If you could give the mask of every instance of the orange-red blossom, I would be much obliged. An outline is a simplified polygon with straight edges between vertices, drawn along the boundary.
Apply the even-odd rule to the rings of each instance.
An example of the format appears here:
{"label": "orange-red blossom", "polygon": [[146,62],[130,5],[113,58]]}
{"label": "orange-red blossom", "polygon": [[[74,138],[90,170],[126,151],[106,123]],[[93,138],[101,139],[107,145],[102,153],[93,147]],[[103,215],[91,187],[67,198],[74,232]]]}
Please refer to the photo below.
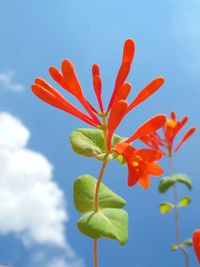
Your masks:
{"label": "orange-red blossom", "polygon": [[[61,67],[61,71],[54,67],[50,67],[49,72],[52,78],[63,88],[69,93],[73,95],[81,104],[87,113],[85,113],[77,108],[65,99],[61,94],[42,78],[37,78],[32,86],[32,90],[35,95],[45,102],[70,114],[95,127],[102,128],[107,128],[107,150],[109,153],[112,147],[111,141],[113,134],[126,114],[149,97],[161,87],[165,80],[161,77],[153,79],[147,86],[146,85],[129,105],[126,100],[131,90],[131,84],[125,81],[130,71],[135,51],[135,45],[132,39],[128,39],[124,44],[124,48],[122,57],[122,61],[116,78],[113,92],[106,110],[104,108],[102,97],[102,83],[99,66],[95,63],[92,67],[93,86],[97,99],[100,111],[98,112],[96,108],[85,98],[82,88],[78,79],[72,62],[67,59],[62,62]],[[162,173],[162,169],[154,162],[162,157],[160,152],[148,149],[141,149],[137,150],[129,145],[134,140],[159,129],[164,124],[166,119],[164,115],[158,115],[148,121],[137,130],[126,142],[117,145],[113,148],[117,153],[122,155],[127,162],[129,170],[129,176],[128,183],[130,186],[134,185],[138,180],[145,189],[149,186],[149,175],[159,175]],[[106,118],[107,115],[108,117],[107,125],[101,123],[98,116]]]}
{"label": "orange-red blossom", "polygon": [[195,230],[192,237],[194,250],[198,260],[198,261],[200,265],[200,230],[198,229],[196,230]]}
{"label": "orange-red blossom", "polygon": [[166,122],[163,127],[163,137],[160,136],[157,132],[153,132],[142,137],[141,140],[150,147],[154,149],[161,149],[162,147],[167,149],[167,155],[170,156],[177,152],[184,143],[187,140],[193,135],[196,129],[195,127],[191,127],[185,134],[181,140],[179,142],[174,149],[174,142],[177,135],[182,129],[188,121],[188,117],[186,116],[181,120],[177,120],[177,117],[175,112],[171,112],[171,114],[170,118],[166,120]]}
{"label": "orange-red blossom", "polygon": [[[32,90],[35,95],[45,102],[74,116],[95,127],[101,127],[102,125],[97,115],[108,114],[114,108],[113,114],[119,109],[123,109],[124,115],[146,99],[159,89],[164,82],[164,78],[160,77],[153,80],[143,89],[129,105],[122,102],[127,98],[131,89],[131,85],[125,81],[130,71],[135,51],[135,45],[133,40],[129,39],[125,41],[121,64],[116,78],[113,92],[108,106],[105,111],[102,100],[102,83],[99,66],[95,63],[92,68],[93,85],[100,110],[100,112],[88,101],[84,95],[81,85],[76,74],[76,72],[72,62],[67,59],[63,60],[61,67],[61,71],[54,67],[50,67],[49,72],[54,81],[55,81],[69,93],[73,95],[81,104],[85,110],[86,113],[77,108],[65,99],[61,94],[42,78],[36,78],[35,82],[32,86]],[[123,107],[127,106],[126,109]]]}
{"label": "orange-red blossom", "polygon": [[155,162],[161,158],[163,154],[160,150],[150,149],[137,149],[130,145],[130,143],[139,138],[145,134],[150,133],[157,130],[163,126],[167,118],[161,114],[152,118],[139,127],[137,131],[129,138],[125,142],[118,143],[114,146],[113,150],[119,154],[123,156],[123,157],[127,163],[128,171],[128,185],[131,186],[135,185],[138,182],[144,189],[148,189],[150,182],[150,176],[160,176],[163,172],[162,168]]}

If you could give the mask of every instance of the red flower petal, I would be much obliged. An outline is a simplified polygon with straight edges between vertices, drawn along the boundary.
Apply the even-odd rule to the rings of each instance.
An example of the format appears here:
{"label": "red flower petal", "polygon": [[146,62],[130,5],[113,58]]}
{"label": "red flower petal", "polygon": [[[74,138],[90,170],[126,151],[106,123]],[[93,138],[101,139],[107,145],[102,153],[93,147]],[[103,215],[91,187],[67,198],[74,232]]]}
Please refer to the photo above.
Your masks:
{"label": "red flower petal", "polygon": [[115,99],[114,100],[113,105],[115,105],[115,103],[121,100],[126,100],[126,99],[128,96],[131,90],[131,84],[129,83],[124,83],[121,87],[116,95]]}
{"label": "red flower petal", "polygon": [[197,128],[193,127],[191,128],[190,128],[181,140],[177,146],[174,151],[175,154],[187,139],[188,140],[192,135],[193,135],[196,130],[196,129]]}
{"label": "red flower petal", "polygon": [[122,100],[118,102],[112,107],[108,120],[108,125],[107,144],[107,148],[109,152],[111,147],[111,142],[112,136],[114,132],[120,123],[126,113],[128,105],[128,103],[124,100]]}
{"label": "red flower petal", "polygon": [[114,89],[108,106],[107,111],[109,111],[112,105],[118,91],[121,87],[125,81],[130,71],[131,65],[133,60],[135,49],[135,45],[133,41],[134,40],[129,39],[125,41],[124,48],[122,59],[122,63],[118,72],[117,77],[115,83]]}
{"label": "red flower petal", "polygon": [[176,113],[175,112],[171,112],[171,119],[176,121]]}
{"label": "red flower petal", "polygon": [[124,44],[124,48],[122,60],[122,63],[126,62],[130,62],[128,63],[132,64],[133,59],[135,51],[135,45],[133,40],[131,39],[127,39]]}
{"label": "red flower petal", "polygon": [[148,165],[146,171],[147,169],[149,174],[154,176],[158,176],[163,174],[163,169],[156,163],[154,162]]}
{"label": "red flower petal", "polygon": [[91,103],[87,100],[87,104],[90,106],[91,110],[97,114],[98,114],[98,112]]}
{"label": "red flower petal", "polygon": [[100,76],[97,75],[93,77],[93,85],[94,89],[99,105],[100,109],[102,113],[104,112],[102,98],[102,82]]}
{"label": "red flower petal", "polygon": [[45,81],[39,78],[40,79],[36,79],[37,84],[33,84],[32,86],[32,90],[35,95],[42,100],[47,103],[68,113],[78,118],[91,125],[96,127],[97,126],[95,122],[90,118],[75,107],[72,105],[66,100],[52,87]]}
{"label": "red flower petal", "polygon": [[142,187],[144,189],[148,189],[150,184],[150,176],[148,175],[141,177],[138,182],[139,182],[139,183]]}
{"label": "red flower petal", "polygon": [[134,154],[134,152],[137,150],[129,144],[124,142],[120,143],[115,144],[113,150],[119,154],[120,154],[124,157],[125,161],[127,161],[128,162]]}
{"label": "red flower petal", "polygon": [[64,78],[64,80],[67,86],[67,90],[77,98],[84,107],[86,110],[98,125],[101,125],[100,121],[98,119],[88,104],[83,94],[80,83],[78,79],[73,65],[71,61],[69,60],[64,60],[62,63],[62,70]]}
{"label": "red flower petal", "polygon": [[143,158],[145,160],[143,161],[149,162],[153,162],[158,160],[162,158],[163,154],[160,150],[146,149],[138,149],[135,153],[139,156]]}
{"label": "red flower petal", "polygon": [[192,237],[194,250],[198,260],[198,261],[200,265],[200,230],[198,229],[196,230],[195,230]]}
{"label": "red flower petal", "polygon": [[138,182],[141,177],[142,173],[141,175],[141,171],[139,168],[139,172],[137,172],[135,167],[130,163],[127,164],[128,170],[128,186],[132,187],[133,186]]}
{"label": "red flower petal", "polygon": [[146,86],[137,96],[134,100],[129,106],[127,112],[127,113],[138,105],[142,102],[144,101],[154,93],[162,86],[164,82],[164,78],[160,77],[155,79],[152,82]]}
{"label": "red flower petal", "polygon": [[92,69],[92,74],[93,78],[95,76],[100,76],[100,70],[98,65],[97,64],[93,64]]}
{"label": "red flower petal", "polygon": [[176,136],[185,125],[187,122],[189,118],[190,117],[186,116],[179,122],[178,122],[177,126],[174,130],[174,134],[173,138],[177,137]]}
{"label": "red flower petal", "polygon": [[161,114],[160,114],[153,117],[147,121],[142,125],[138,128],[138,129],[131,137],[126,140],[127,143],[129,143],[135,140],[136,139],[140,138],[148,134],[157,130],[163,126],[165,124],[166,120],[166,116]]}
{"label": "red flower petal", "polygon": [[49,73],[54,80],[62,87],[66,90],[68,91],[68,87],[66,83],[65,82],[63,75],[58,69],[52,66],[52,67],[49,68]]}

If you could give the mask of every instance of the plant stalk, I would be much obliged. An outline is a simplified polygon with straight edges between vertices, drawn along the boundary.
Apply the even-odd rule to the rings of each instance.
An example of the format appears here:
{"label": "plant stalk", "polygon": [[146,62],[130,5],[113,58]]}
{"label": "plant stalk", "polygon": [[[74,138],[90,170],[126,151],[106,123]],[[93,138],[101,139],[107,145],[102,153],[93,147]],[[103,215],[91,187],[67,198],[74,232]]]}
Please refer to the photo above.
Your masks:
{"label": "plant stalk", "polygon": [[[176,185],[174,183],[173,187],[173,191],[174,205],[174,212],[176,228],[176,244],[179,245],[181,241],[180,234],[180,224],[178,208],[178,194],[176,189]],[[189,255],[187,251],[184,247],[180,247],[180,249],[183,253],[185,257],[185,267],[189,267]],[[170,156],[169,159],[169,171],[171,177],[173,174],[172,156]]]}
{"label": "plant stalk", "polygon": [[[99,207],[99,193],[102,180],[107,164],[108,155],[107,146],[107,128],[106,115],[104,115],[102,116],[103,124],[103,129],[104,137],[105,149],[107,153],[103,162],[96,185],[94,201],[94,207],[96,212],[98,212],[100,208]],[[98,240],[96,239],[94,239],[94,267],[98,267]]]}

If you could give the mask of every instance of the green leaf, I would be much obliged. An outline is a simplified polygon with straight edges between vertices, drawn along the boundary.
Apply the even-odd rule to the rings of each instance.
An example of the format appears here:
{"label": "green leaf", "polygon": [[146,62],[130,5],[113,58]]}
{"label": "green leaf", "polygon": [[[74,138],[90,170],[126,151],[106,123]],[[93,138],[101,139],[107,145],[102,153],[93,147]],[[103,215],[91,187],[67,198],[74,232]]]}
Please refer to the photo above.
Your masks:
{"label": "green leaf", "polygon": [[183,174],[176,174],[172,176],[176,179],[177,182],[185,184],[188,188],[189,189],[191,190],[192,188],[192,182],[191,180],[187,175]]}
{"label": "green leaf", "polygon": [[174,251],[179,249],[179,246],[172,244],[170,247],[171,250]]}
{"label": "green leaf", "polygon": [[160,180],[158,189],[160,193],[164,193],[171,187],[176,183],[176,179],[173,177],[168,176],[164,177]]}
{"label": "green leaf", "polygon": [[188,197],[183,197],[181,201],[179,202],[178,206],[181,207],[185,207],[189,205],[191,201],[192,200]]}
{"label": "green leaf", "polygon": [[160,211],[162,214],[166,214],[169,213],[174,206],[175,205],[170,204],[172,203],[165,202],[167,203],[161,203],[160,206]]}
{"label": "green leaf", "polygon": [[[85,174],[85,175],[79,177],[75,180],[74,185],[74,203],[77,210],[81,213],[83,213],[94,210],[94,200],[96,185],[97,180],[89,174]],[[121,208],[125,206],[126,202],[125,200],[116,194],[103,184],[101,183],[99,194],[99,204],[100,208]]]}
{"label": "green leaf", "polygon": [[189,240],[186,240],[182,243],[185,245],[189,246],[193,246],[193,244],[192,239],[187,239]]}
{"label": "green leaf", "polygon": [[[107,157],[107,153],[105,148],[104,135],[102,130],[98,129],[83,128],[79,128],[72,132],[70,136],[70,141],[73,149],[75,153],[88,157],[93,157],[99,160],[103,160]],[[112,142],[112,146],[116,143],[120,142],[121,139],[122,138],[116,135],[113,135]],[[116,157],[115,153],[110,153],[107,159],[107,160],[111,160],[115,158]]]}
{"label": "green leaf", "polygon": [[110,208],[106,208],[101,210],[97,212],[91,212],[87,213],[79,219],[77,225],[80,231],[84,234],[94,239],[104,238],[103,237],[112,239],[116,240],[122,245],[123,245],[127,242],[128,238],[128,215],[126,211],[119,209]]}
{"label": "green leaf", "polygon": [[192,184],[191,180],[187,175],[183,174],[174,174],[173,176],[169,176],[163,177],[160,181],[158,189],[160,193],[164,193],[177,182],[185,184],[188,188],[188,189],[192,189]]}

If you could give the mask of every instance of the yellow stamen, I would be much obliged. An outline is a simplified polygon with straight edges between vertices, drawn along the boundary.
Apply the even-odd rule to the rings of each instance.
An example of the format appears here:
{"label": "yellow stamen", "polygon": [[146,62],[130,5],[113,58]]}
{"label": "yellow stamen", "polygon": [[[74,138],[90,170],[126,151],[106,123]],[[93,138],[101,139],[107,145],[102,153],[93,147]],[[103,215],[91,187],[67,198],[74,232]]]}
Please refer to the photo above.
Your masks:
{"label": "yellow stamen", "polygon": [[172,119],[168,119],[167,122],[167,126],[171,128],[175,128],[177,124],[177,122],[176,121]]}
{"label": "yellow stamen", "polygon": [[132,163],[134,167],[138,167],[139,165],[140,164],[136,161],[135,161]]}

